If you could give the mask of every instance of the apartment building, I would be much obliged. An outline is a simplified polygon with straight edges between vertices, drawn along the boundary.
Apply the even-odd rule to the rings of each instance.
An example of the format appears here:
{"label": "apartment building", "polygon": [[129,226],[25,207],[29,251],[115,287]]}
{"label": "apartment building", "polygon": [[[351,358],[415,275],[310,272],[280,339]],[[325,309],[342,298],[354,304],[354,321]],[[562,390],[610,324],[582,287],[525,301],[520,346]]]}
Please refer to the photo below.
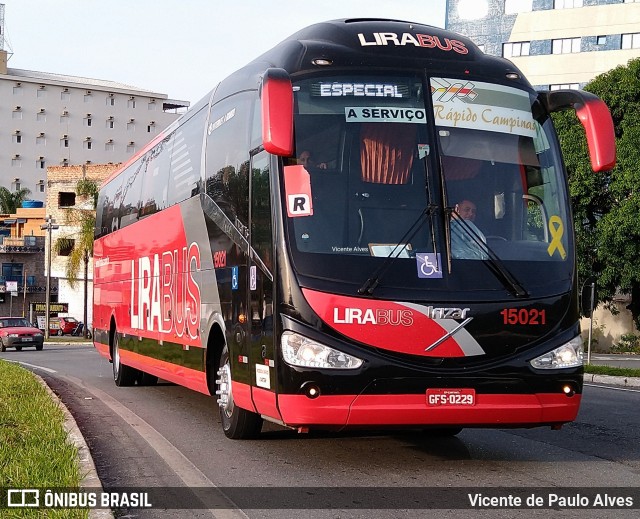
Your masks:
{"label": "apartment building", "polygon": [[117,82],[11,68],[7,67],[7,52],[0,49],[0,185],[12,191],[25,187],[31,190],[31,199],[45,201],[47,167],[89,164],[104,164],[124,162],[188,108],[189,102],[169,99],[166,94],[144,90]]}
{"label": "apartment building", "polygon": [[487,53],[507,58],[517,66],[537,89],[580,88],[596,76],[640,56],[640,1],[620,0],[447,0],[446,28],[467,35]]}

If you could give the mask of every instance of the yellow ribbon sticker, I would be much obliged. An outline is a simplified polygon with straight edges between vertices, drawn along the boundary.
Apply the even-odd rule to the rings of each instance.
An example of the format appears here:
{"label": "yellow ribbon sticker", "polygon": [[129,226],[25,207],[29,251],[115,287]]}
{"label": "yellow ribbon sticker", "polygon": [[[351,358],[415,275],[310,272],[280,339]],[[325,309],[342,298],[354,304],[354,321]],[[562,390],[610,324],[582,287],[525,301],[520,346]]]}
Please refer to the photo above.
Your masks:
{"label": "yellow ribbon sticker", "polygon": [[551,257],[557,249],[562,259],[566,259],[566,252],[562,243],[562,239],[564,232],[564,226],[560,216],[552,216],[549,220],[548,226],[552,237],[552,240],[547,250],[548,253]]}

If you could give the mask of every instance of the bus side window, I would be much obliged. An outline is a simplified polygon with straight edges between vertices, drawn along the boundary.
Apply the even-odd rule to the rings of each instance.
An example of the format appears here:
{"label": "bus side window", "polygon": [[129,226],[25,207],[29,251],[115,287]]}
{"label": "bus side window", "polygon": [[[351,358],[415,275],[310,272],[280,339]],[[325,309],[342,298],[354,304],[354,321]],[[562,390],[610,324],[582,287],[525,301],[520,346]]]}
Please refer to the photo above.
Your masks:
{"label": "bus side window", "polygon": [[173,141],[173,132],[160,142],[149,152],[148,162],[142,184],[140,219],[168,207],[168,185],[170,166],[170,151]]}
{"label": "bus side window", "polygon": [[233,223],[237,217],[243,225],[248,225],[248,182],[249,138],[251,127],[249,118],[253,102],[254,93],[249,92],[232,96],[214,105],[211,110],[207,132],[206,167],[206,193],[225,211]]}
{"label": "bus side window", "polygon": [[175,130],[172,141],[168,147],[170,156],[169,169],[168,205],[170,206],[181,202],[197,194],[200,178],[200,173],[203,135],[207,113],[206,109],[203,108],[182,124]]}

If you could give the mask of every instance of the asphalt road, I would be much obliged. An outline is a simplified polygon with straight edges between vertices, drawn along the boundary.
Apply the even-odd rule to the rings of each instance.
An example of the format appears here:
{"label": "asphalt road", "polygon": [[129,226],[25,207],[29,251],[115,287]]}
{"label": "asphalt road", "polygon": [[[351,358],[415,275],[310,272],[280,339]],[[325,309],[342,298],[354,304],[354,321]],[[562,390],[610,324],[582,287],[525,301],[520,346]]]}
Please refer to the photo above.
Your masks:
{"label": "asphalt road", "polygon": [[[640,391],[586,386],[578,419],[557,432],[547,428],[502,430],[466,429],[455,438],[434,439],[417,432],[369,432],[303,435],[271,425],[265,426],[261,440],[234,442],[223,437],[213,399],[168,383],[150,387],[117,388],[113,383],[110,364],[87,345],[46,345],[44,351],[6,351],[0,358],[18,362],[42,376],[71,410],[90,448],[102,483],[107,487],[163,488],[162,503],[187,503],[191,510],[129,510],[116,513],[127,517],[210,517],[223,518],[342,517],[427,517],[435,512],[419,508],[430,494],[437,517],[469,517],[468,500],[480,493],[486,496],[523,492],[543,499],[544,505],[529,509],[487,509],[471,512],[478,517],[547,517],[551,515],[586,518],[629,517],[635,512],[622,509],[580,508],[580,499],[594,500],[593,492],[632,498],[636,511],[640,506]],[[244,510],[233,510],[229,498],[242,504]],[[568,501],[550,503],[555,495]],[[306,510],[288,509],[283,503]]]}

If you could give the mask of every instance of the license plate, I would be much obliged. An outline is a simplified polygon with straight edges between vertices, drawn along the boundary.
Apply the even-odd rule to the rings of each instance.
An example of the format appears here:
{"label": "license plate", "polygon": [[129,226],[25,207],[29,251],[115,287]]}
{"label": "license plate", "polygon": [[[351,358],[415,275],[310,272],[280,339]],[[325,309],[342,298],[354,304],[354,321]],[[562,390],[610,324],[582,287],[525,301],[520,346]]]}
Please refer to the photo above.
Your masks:
{"label": "license plate", "polygon": [[20,339],[22,340],[20,341],[25,342],[32,342],[32,338],[24,337]]}
{"label": "license plate", "polygon": [[427,405],[432,406],[475,406],[475,389],[427,389],[426,396]]}

